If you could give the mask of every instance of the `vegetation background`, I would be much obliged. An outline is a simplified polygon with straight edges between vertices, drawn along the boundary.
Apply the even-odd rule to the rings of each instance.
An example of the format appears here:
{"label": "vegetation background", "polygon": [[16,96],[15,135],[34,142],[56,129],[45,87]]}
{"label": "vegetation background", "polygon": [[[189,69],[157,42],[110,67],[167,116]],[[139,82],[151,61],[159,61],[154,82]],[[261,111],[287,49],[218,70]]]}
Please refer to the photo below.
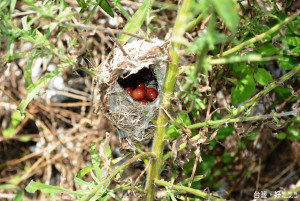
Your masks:
{"label": "vegetation background", "polygon": [[[1,0],[0,5],[0,98],[0,200],[198,200],[202,199],[217,200],[251,200],[255,198],[282,199],[300,199],[300,136],[299,132],[300,52],[300,6],[298,0],[211,0],[155,1],[83,0],[31,1]],[[93,103],[94,79],[99,78],[95,70],[115,47],[124,45],[132,37],[146,40],[157,37],[165,41],[168,46],[169,63],[163,92],[162,106],[159,113],[153,148],[148,144],[130,146],[121,144],[115,129],[103,114],[94,112]],[[174,90],[175,83],[178,89]]]}

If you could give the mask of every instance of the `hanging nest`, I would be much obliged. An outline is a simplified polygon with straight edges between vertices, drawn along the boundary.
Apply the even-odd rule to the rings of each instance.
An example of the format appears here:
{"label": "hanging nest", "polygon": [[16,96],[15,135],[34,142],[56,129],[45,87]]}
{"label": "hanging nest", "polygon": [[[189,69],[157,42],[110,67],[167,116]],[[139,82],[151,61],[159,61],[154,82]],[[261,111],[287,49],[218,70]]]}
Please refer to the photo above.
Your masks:
{"label": "hanging nest", "polygon": [[[158,39],[154,39],[149,42],[142,40],[136,40],[121,47],[115,48],[113,52],[100,66],[98,73],[97,87],[99,94],[97,97],[99,102],[98,107],[105,115],[118,129],[121,136],[126,138],[130,142],[144,142],[152,139],[155,132],[155,126],[153,122],[157,117],[162,95],[162,88],[165,76],[168,56],[165,53],[165,43]],[[131,97],[125,89],[127,87],[134,88],[137,82],[143,82],[146,86],[146,88],[153,88],[158,92],[156,99],[145,103],[141,103]]]}

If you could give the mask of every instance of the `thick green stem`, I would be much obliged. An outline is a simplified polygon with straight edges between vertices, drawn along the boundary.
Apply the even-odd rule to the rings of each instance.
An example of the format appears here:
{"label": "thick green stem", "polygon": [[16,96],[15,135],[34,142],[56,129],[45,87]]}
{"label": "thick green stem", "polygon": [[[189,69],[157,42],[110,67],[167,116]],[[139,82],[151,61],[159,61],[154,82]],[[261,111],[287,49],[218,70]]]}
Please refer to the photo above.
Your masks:
{"label": "thick green stem", "polygon": [[102,181],[93,189],[86,195],[81,198],[80,201],[84,201],[87,200],[96,193],[104,185],[108,182],[122,170],[129,165],[134,162],[142,158],[149,157],[156,158],[156,154],[152,152],[147,152],[145,153],[139,154],[136,156],[127,161],[121,165],[115,170],[106,178]]}
{"label": "thick green stem", "polygon": [[217,198],[206,193],[202,191],[196,189],[185,187],[186,186],[175,185],[171,183],[164,181],[156,179],[154,181],[155,185],[156,184],[167,187],[173,189],[190,193],[195,195],[200,196],[203,198],[210,199],[208,200],[215,201],[220,201],[225,199],[223,199]]}
{"label": "thick green stem", "polygon": [[[222,55],[223,57],[231,54],[249,45],[261,40],[266,37],[270,35],[278,30],[283,26],[294,19],[300,14],[300,10],[299,9],[296,13],[288,17],[283,21],[270,29],[267,31],[259,35],[254,37],[249,40],[242,43],[222,53]],[[219,54],[214,57],[216,58],[220,57],[220,54]]]}
{"label": "thick green stem", "polygon": [[[170,61],[167,71],[164,84],[163,91],[163,97],[161,102],[161,106],[158,117],[157,122],[157,126],[156,133],[154,137],[153,145],[152,150],[157,155],[157,159],[152,161],[149,167],[145,190],[146,192],[146,201],[154,201],[155,190],[153,180],[159,177],[160,169],[162,165],[163,161],[163,149],[164,139],[166,132],[166,125],[168,121],[168,118],[163,109],[170,109],[170,98],[174,90],[175,82],[176,84],[178,70],[179,60],[178,52],[181,46],[177,42],[172,41],[169,51]],[[182,37],[185,32],[186,23],[188,15],[190,4],[190,0],[184,0],[182,5],[179,11],[175,24],[173,34],[173,38]]]}

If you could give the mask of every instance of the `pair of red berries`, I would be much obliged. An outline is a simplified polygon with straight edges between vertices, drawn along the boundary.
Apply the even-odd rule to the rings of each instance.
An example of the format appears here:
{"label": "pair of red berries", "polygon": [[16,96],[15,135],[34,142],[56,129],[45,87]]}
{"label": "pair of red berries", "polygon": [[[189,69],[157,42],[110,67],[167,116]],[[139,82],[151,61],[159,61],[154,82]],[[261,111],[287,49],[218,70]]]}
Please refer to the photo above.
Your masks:
{"label": "pair of red berries", "polygon": [[158,93],[157,92],[154,88],[146,88],[144,82],[138,81],[135,89],[133,89],[130,87],[126,87],[125,90],[132,98],[143,104],[145,104],[149,101],[154,101],[157,97]]}

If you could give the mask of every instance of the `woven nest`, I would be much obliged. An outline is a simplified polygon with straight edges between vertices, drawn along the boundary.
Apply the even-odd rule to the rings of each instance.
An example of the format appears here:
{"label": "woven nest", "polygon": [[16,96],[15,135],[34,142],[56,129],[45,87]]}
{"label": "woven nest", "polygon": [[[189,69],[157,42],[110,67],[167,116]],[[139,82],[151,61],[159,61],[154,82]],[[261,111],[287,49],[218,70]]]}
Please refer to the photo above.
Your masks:
{"label": "woven nest", "polygon": [[[126,138],[130,142],[144,142],[153,138],[155,130],[155,126],[151,121],[157,118],[160,101],[162,96],[162,88],[166,71],[167,61],[167,56],[164,52],[164,42],[158,39],[154,39],[149,42],[142,40],[136,40],[123,46],[122,48],[115,48],[112,54],[100,65],[99,72],[99,77],[97,81],[99,92],[99,108],[105,115],[109,119],[110,119],[120,132],[121,136]],[[147,104],[142,104],[135,100],[123,89],[128,86],[132,86],[137,80],[144,82],[147,87],[155,88],[159,94],[153,102],[147,102]]]}

